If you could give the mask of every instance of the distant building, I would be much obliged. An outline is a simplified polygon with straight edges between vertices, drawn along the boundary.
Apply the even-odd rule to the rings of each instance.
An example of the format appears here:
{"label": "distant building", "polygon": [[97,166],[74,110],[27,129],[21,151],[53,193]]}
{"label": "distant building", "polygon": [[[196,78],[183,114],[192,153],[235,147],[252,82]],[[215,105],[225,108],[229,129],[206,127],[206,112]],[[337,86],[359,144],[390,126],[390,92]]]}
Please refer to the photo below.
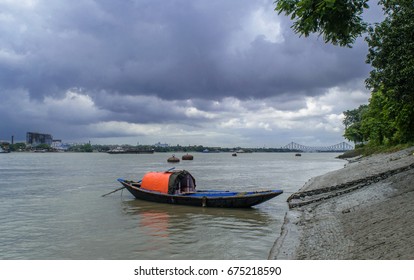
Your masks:
{"label": "distant building", "polygon": [[153,145],[156,147],[166,148],[169,147],[169,144],[165,144],[167,143],[163,144],[159,142]]}
{"label": "distant building", "polygon": [[53,139],[52,144],[51,146],[54,147],[58,147],[62,145],[62,140],[58,139]]}
{"label": "distant building", "polygon": [[33,147],[37,146],[41,144],[46,144],[50,146],[52,146],[53,140],[52,135],[48,134],[37,133],[33,132],[27,132],[26,135],[26,143],[27,145],[31,145]]}

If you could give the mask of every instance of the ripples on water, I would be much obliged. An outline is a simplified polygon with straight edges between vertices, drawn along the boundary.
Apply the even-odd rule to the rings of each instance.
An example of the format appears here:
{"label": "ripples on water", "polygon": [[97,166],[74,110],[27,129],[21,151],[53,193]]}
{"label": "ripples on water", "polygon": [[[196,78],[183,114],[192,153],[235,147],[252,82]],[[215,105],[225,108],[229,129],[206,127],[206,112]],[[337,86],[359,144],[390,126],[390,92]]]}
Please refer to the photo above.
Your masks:
{"label": "ripples on water", "polygon": [[[298,189],[310,178],[342,167],[345,162],[335,159],[336,154],[304,154],[298,159],[292,154],[268,153],[240,154],[236,158],[227,153],[217,154],[194,154],[194,160],[173,165],[166,163],[169,154],[138,155],[81,154],[71,153],[43,154],[29,153],[12,153],[0,155],[0,259],[266,259],[273,243],[278,236],[287,206],[285,201],[290,194]],[[284,194],[251,209],[219,209],[159,204],[136,200],[126,191],[118,192],[102,199],[101,195],[119,187],[116,178],[139,179],[145,172],[155,170],[166,170],[172,166],[189,171],[195,176],[198,189],[246,190],[259,189],[284,189]]]}
{"label": "ripples on water", "polygon": [[188,207],[184,207],[172,205],[166,205],[162,207],[158,204],[152,204],[148,202],[136,201],[126,201],[123,206],[124,212],[136,217],[137,231],[147,241],[141,246],[138,242],[136,252],[143,254],[149,252],[157,255],[156,251],[160,249],[166,252],[165,258],[192,259],[221,259],[256,258],[263,253],[262,239],[266,240],[270,236],[275,236],[275,231],[268,226],[275,221],[268,214],[255,209],[223,209]]}

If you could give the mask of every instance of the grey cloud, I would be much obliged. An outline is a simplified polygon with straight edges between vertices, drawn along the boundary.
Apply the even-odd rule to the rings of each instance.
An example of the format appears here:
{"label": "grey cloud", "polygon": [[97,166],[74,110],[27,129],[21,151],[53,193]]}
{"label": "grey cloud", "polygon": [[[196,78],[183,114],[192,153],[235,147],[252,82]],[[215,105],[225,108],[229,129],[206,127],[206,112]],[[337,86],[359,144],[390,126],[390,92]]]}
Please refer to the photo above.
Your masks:
{"label": "grey cloud", "polygon": [[[341,48],[324,44],[322,39],[315,36],[300,38],[290,30],[291,23],[287,17],[277,15],[273,10],[273,0],[212,1],[194,0],[163,1],[159,0],[121,1],[106,0],[96,1],[53,1],[37,0],[32,7],[25,7],[19,2],[0,3],[0,76],[1,118],[0,129],[9,133],[22,133],[28,130],[49,130],[75,138],[86,134],[103,136],[130,135],[134,132],[88,131],[88,125],[111,121],[135,124],[180,124],[196,129],[206,126],[214,127],[215,122],[237,117],[239,110],[246,110],[253,113],[265,107],[283,111],[295,111],[306,106],[304,96],[321,96],[330,87],[349,88],[354,81],[361,82],[367,75],[369,68],[364,62],[367,48],[362,39],[351,49]],[[90,106],[71,118],[69,110],[48,107],[47,100],[64,100],[69,89],[74,87],[82,89],[82,95],[91,97]],[[250,26],[253,30],[246,30],[246,24],[252,24],[252,16],[256,11],[267,20],[280,25],[280,30],[273,30],[279,40],[271,40],[256,26]],[[253,133],[265,139],[277,136],[277,132],[258,133],[259,129]],[[8,98],[17,92],[26,92],[21,102]],[[239,134],[249,140],[249,130],[240,129]],[[239,101],[244,101],[242,108],[233,105]],[[35,115],[29,108],[40,109]],[[188,112],[189,108],[199,111]],[[46,115],[39,114],[43,109]]]}
{"label": "grey cloud", "polygon": [[[10,36],[19,26],[8,26],[15,29],[7,33],[14,45],[18,44],[27,57],[26,63],[19,68],[12,70],[2,65],[2,85],[11,87],[22,86],[29,89],[33,96],[55,93],[74,86],[92,89],[105,89],[120,93],[135,94],[151,94],[166,99],[210,98],[219,99],[225,96],[262,98],[286,93],[297,94],[309,94],[316,89],[328,87],[341,81],[351,79],[366,72],[362,57],[366,50],[362,43],[350,50],[327,46],[320,40],[299,38],[289,30],[284,32],[284,43],[271,43],[258,36],[249,49],[235,54],[228,54],[228,37],[240,27],[241,22],[264,2],[258,1],[151,1],[47,2],[39,1],[40,7],[34,11],[25,11],[24,17],[16,20],[28,28],[19,35]],[[274,17],[285,24],[286,19],[274,13]]]}

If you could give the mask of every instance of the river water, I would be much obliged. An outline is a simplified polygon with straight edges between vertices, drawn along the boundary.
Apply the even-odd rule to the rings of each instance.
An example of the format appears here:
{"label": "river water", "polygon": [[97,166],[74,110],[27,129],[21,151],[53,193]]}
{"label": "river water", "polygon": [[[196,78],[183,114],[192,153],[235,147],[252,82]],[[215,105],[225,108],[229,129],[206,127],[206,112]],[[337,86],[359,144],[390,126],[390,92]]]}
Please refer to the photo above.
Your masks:
{"label": "river water", "polygon": [[[270,250],[279,233],[287,207],[286,200],[290,194],[298,190],[309,178],[343,167],[344,161],[336,159],[337,154],[327,153],[305,153],[298,157],[291,153],[259,153],[243,154],[233,157],[228,153],[193,153],[194,160],[171,164],[166,159],[172,155],[163,153],[131,155],[112,155],[104,153],[10,153],[0,155],[0,259],[53,259],[111,260],[119,259],[267,259]],[[245,191],[252,190],[281,189],[285,192],[276,198],[250,209],[218,209],[160,204],[137,200],[125,190],[104,197],[100,196],[121,186],[116,178],[140,179],[145,172],[166,170],[172,167],[187,170],[195,177],[198,189],[238,190]]]}

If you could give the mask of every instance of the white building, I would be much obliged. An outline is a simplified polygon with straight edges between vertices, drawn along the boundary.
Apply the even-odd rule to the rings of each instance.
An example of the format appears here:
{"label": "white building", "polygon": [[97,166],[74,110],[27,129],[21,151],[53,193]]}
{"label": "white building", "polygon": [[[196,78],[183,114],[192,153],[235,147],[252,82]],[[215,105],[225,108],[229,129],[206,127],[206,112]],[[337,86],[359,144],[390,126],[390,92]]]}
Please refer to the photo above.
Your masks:
{"label": "white building", "polygon": [[156,147],[159,147],[164,148],[169,147],[169,144],[165,144],[167,143],[163,144],[159,142],[153,145]]}

